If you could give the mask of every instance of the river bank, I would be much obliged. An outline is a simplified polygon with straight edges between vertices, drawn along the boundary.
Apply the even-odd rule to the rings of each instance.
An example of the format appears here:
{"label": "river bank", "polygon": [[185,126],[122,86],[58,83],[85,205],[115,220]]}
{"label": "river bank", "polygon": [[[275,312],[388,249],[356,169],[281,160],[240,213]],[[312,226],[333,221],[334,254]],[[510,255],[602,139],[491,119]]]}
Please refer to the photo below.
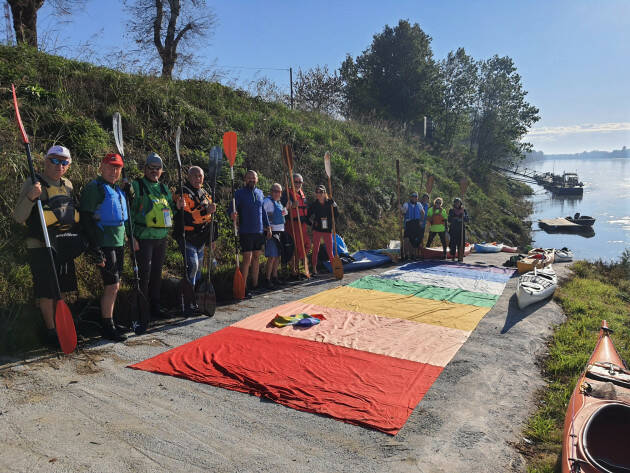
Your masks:
{"label": "river bank", "polygon": [[[180,379],[131,370],[125,367],[217,330],[258,311],[339,285],[337,281],[324,279],[267,294],[236,305],[220,307],[213,319],[200,318],[184,320],[120,344],[95,343],[68,357],[47,356],[22,360],[3,358],[0,367],[0,412],[2,416],[0,435],[8,440],[0,454],[0,468],[4,471],[85,471],[114,472],[149,471],[354,471],[375,472],[524,471],[525,461],[516,447],[526,418],[534,409],[534,392],[544,385],[536,359],[546,351],[545,340],[564,318],[561,308],[553,301],[519,310],[513,297],[517,278],[512,278],[495,306],[485,316],[415,410],[400,433],[394,437],[322,417],[289,409],[251,396]],[[466,264],[500,264],[510,255],[500,254],[474,254],[466,258]],[[382,269],[345,275],[343,285],[367,274],[378,274]],[[554,265],[562,279],[570,273],[567,264]]]}

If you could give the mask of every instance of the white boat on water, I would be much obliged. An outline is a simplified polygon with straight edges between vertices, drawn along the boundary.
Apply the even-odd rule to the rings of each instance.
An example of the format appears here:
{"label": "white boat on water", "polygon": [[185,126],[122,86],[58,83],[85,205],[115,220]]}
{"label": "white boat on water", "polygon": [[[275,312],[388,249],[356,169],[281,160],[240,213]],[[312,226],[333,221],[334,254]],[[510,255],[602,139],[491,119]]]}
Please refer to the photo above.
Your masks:
{"label": "white boat on water", "polygon": [[557,276],[551,265],[541,269],[536,268],[532,271],[521,275],[518,281],[516,294],[519,308],[522,309],[534,303],[545,299],[552,296],[557,286]]}
{"label": "white boat on water", "polygon": [[569,262],[573,260],[573,255],[572,251],[565,247],[561,249],[555,249],[555,254],[554,261],[557,262]]}

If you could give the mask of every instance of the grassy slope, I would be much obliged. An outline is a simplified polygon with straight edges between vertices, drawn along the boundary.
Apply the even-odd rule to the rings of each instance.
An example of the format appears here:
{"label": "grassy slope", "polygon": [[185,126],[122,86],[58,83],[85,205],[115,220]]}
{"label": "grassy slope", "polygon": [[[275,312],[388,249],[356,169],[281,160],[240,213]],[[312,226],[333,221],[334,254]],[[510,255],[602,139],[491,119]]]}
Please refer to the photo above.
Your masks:
{"label": "grassy slope", "polygon": [[549,354],[544,363],[544,374],[548,381],[547,387],[540,395],[539,408],[529,421],[524,435],[535,443],[527,449],[530,458],[529,473],[548,473],[559,471],[559,457],[562,445],[563,424],[567,405],[580,373],[584,368],[594,348],[602,318],[607,320],[609,327],[615,331],[612,338],[622,358],[626,360],[630,359],[630,321],[628,315],[630,311],[630,263],[626,260],[625,264],[607,265],[599,263],[578,262],[573,267],[575,276],[555,293],[568,318],[566,323],[558,327],[550,343]]}
{"label": "grassy slope", "polygon": [[[69,147],[75,157],[68,176],[78,190],[95,176],[100,158],[115,147],[111,133],[111,117],[116,110],[122,114],[128,170],[132,176],[140,174],[138,166],[149,151],[157,151],[166,161],[165,181],[173,186],[177,176],[173,154],[173,135],[177,126],[182,125],[182,153],[184,162],[206,166],[209,147],[219,144],[223,131],[232,130],[239,132],[239,152],[235,171],[239,178],[248,167],[259,171],[261,188],[266,192],[273,181],[284,182],[280,153],[282,144],[292,143],[296,158],[296,170],[305,176],[307,192],[313,192],[316,184],[325,182],[323,156],[326,149],[332,153],[333,189],[341,210],[339,229],[351,249],[381,247],[399,234],[395,215],[396,195],[395,159],[401,162],[403,199],[409,190],[419,190],[422,170],[436,175],[432,197],[443,196],[448,202],[459,193],[460,161],[453,158],[436,156],[415,138],[400,136],[382,128],[335,120],[319,114],[291,111],[281,104],[269,103],[217,84],[198,81],[166,81],[154,78],[130,75],[29,50],[0,46],[0,77],[4,107],[0,107],[0,257],[4,263],[0,268],[0,328],[13,343],[22,345],[14,320],[25,313],[33,318],[29,275],[22,243],[23,229],[11,220],[11,211],[20,185],[27,175],[26,162],[14,119],[10,96],[10,83],[16,83],[24,123],[36,158],[41,159],[43,153],[54,141]],[[469,231],[472,240],[500,240],[514,244],[527,242],[527,232],[522,222],[529,212],[519,199],[527,189],[517,184],[510,184],[496,177],[482,189],[473,182],[466,193],[465,201],[474,219]],[[100,281],[95,272],[79,259],[81,296],[88,297],[99,294]],[[229,225],[221,225],[218,261],[228,264],[233,245]],[[218,221],[225,223],[224,205],[229,196],[229,172],[224,168],[217,195],[222,210]],[[181,259],[172,245],[166,267],[173,272]],[[219,293],[223,292],[223,283],[218,279]]]}

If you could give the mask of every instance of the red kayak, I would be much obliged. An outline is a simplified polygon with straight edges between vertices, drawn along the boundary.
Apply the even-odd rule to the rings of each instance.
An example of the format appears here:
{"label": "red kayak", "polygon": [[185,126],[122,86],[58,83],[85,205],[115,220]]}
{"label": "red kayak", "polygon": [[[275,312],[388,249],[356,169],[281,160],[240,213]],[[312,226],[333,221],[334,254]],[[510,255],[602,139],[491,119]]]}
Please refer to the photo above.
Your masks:
{"label": "red kayak", "polygon": [[565,418],[562,455],[562,473],[568,473],[613,473],[630,472],[630,374],[615,348],[610,336],[611,331],[604,320],[601,327],[598,342],[571,396]]}
{"label": "red kayak", "polygon": [[[443,247],[433,247],[431,248],[423,248],[422,252],[424,259],[443,259]],[[471,251],[471,247],[470,243],[466,243],[464,250],[464,256],[468,256]],[[447,258],[452,257],[450,254],[450,251],[447,247]],[[455,257],[457,258],[457,254]]]}

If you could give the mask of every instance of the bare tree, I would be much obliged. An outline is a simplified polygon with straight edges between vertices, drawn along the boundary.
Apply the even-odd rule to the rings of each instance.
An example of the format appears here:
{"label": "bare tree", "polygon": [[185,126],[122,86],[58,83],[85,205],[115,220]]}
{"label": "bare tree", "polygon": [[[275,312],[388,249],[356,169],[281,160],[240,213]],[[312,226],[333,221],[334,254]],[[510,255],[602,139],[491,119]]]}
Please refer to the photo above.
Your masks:
{"label": "bare tree", "polygon": [[297,75],[297,79],[295,83],[295,100],[297,107],[303,110],[323,112],[333,116],[339,114],[343,101],[343,80],[338,76],[336,70],[333,75],[329,71],[327,66],[316,66],[316,67],[304,72],[300,69]]}
{"label": "bare tree", "polygon": [[129,29],[130,35],[140,47],[140,51],[146,54],[153,55],[156,51],[162,62],[162,77],[171,79],[175,65],[189,64],[193,61],[192,46],[198,45],[200,40],[209,36],[216,22],[216,16],[208,6],[206,0],[124,0],[124,5],[130,14]]}
{"label": "bare tree", "polygon": [[[10,7],[13,20],[13,26],[15,33],[17,44],[27,44],[36,48],[38,47],[37,23],[37,17],[38,11],[44,4],[46,0],[6,0]],[[84,0],[49,0],[49,3],[52,7],[55,15],[69,15],[73,8],[84,3]]]}

